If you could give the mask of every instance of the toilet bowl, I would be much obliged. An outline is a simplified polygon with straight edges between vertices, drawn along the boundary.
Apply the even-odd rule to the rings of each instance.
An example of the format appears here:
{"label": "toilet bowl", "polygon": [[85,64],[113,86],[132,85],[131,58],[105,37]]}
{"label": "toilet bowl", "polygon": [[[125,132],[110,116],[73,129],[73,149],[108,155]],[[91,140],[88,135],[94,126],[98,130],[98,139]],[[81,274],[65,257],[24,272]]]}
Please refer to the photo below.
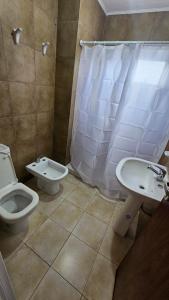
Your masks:
{"label": "toilet bowl", "polygon": [[10,153],[10,149],[7,146],[0,144],[0,221],[10,230],[14,232],[24,228],[27,226],[27,221],[28,217],[32,212],[38,204],[39,200],[38,194],[23,184],[18,182]]}
{"label": "toilet bowl", "polygon": [[29,172],[36,177],[37,177],[37,184],[38,188],[39,188],[48,194],[53,195],[59,192],[60,188],[60,182],[68,173],[68,168],[46,157],[42,157],[41,159],[26,166],[27,171]]}

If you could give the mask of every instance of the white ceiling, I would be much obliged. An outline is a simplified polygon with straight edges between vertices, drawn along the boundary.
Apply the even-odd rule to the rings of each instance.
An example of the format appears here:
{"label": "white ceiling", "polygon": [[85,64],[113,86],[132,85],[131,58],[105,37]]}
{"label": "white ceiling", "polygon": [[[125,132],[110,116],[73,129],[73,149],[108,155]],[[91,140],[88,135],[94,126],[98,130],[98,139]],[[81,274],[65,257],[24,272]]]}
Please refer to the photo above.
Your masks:
{"label": "white ceiling", "polygon": [[106,15],[126,14],[136,13],[151,12],[165,11],[169,11],[169,0],[98,0],[104,11],[105,11]]}

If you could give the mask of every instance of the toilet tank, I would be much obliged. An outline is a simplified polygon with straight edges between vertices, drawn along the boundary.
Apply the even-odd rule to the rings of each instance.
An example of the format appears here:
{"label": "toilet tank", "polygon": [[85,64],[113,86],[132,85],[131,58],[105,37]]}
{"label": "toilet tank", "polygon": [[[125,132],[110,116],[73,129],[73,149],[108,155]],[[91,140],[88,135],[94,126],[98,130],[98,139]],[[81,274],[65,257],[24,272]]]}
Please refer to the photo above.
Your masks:
{"label": "toilet tank", "polygon": [[0,145],[0,189],[1,189],[6,186],[12,184],[14,184],[18,182],[12,160],[10,152],[10,148],[8,146],[1,144]]}

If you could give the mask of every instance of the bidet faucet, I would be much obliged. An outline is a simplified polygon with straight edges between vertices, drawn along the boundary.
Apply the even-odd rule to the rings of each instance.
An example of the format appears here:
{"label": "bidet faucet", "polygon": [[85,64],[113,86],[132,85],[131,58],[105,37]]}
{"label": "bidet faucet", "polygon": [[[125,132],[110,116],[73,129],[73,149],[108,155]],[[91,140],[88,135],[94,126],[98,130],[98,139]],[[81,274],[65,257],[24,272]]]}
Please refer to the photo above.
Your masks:
{"label": "bidet faucet", "polygon": [[39,163],[41,159],[43,156],[44,155],[40,155],[38,158],[37,156],[36,163]]}
{"label": "bidet faucet", "polygon": [[151,170],[156,174],[157,174],[157,180],[159,181],[163,181],[165,176],[167,173],[168,172],[164,169],[158,166],[153,165],[149,165],[147,168]]}

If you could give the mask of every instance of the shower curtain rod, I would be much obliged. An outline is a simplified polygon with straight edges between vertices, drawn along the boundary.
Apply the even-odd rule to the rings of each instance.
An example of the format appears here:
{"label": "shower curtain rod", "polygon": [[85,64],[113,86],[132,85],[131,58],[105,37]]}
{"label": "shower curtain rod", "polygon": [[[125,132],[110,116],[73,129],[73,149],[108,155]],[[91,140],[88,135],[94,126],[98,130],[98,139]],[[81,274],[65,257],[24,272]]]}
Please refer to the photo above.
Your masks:
{"label": "shower curtain rod", "polygon": [[80,40],[80,46],[87,45],[92,45],[90,46],[99,45],[103,45],[107,46],[123,44],[144,44],[148,45],[161,44],[169,44],[169,41],[88,41]]}

